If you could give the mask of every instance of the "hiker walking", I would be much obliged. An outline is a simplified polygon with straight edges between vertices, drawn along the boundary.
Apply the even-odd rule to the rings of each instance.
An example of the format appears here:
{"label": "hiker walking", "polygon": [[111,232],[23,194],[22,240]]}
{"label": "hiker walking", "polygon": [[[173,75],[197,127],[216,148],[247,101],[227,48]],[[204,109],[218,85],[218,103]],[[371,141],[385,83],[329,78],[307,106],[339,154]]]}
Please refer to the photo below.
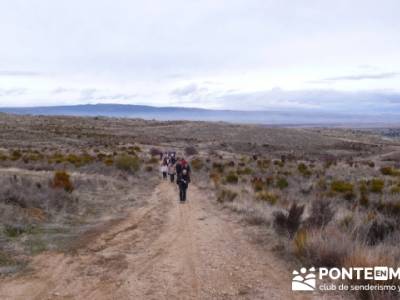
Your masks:
{"label": "hiker walking", "polygon": [[191,173],[190,167],[187,161],[183,158],[181,159],[180,159],[176,165],[177,183],[179,187],[179,195],[181,203],[186,201],[186,195],[188,186],[190,182],[190,171]]}
{"label": "hiker walking", "polygon": [[164,161],[161,165],[160,170],[162,174],[163,179],[166,180],[167,178],[168,166]]}
{"label": "hiker walking", "polygon": [[176,170],[175,169],[175,164],[171,161],[173,160],[171,160],[168,166],[168,175],[169,173],[171,183],[173,183],[175,179]]}

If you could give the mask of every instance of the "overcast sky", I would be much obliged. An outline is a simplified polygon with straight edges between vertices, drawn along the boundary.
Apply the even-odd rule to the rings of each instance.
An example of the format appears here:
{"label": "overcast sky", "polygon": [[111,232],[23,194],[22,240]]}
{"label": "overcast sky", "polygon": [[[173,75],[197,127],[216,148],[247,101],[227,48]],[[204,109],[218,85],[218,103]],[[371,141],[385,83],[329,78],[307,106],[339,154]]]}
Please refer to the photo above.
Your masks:
{"label": "overcast sky", "polygon": [[171,0],[148,1],[123,0],[0,0],[0,106],[26,106],[99,103],[117,103],[240,109],[304,109],[386,111],[400,111],[400,0],[338,0],[332,1],[310,0]]}

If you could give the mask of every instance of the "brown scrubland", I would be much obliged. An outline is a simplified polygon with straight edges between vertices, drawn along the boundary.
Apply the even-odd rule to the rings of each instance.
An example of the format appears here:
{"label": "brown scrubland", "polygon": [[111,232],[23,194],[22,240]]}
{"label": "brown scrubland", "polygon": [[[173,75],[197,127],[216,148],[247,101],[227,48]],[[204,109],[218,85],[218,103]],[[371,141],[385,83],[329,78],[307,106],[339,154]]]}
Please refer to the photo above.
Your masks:
{"label": "brown scrubland", "polygon": [[[394,266],[400,264],[400,140],[386,135],[382,129],[275,128],[253,125],[179,121],[166,122],[98,117],[85,118],[77,117],[21,116],[0,114],[0,297],[12,299],[26,299],[28,294],[13,294],[12,290],[36,284],[34,278],[39,268],[46,268],[46,255],[51,255],[55,264],[65,262],[65,268],[74,268],[73,257],[82,255],[82,263],[93,264],[82,252],[97,246],[104,260],[100,270],[105,275],[112,268],[118,275],[124,267],[147,259],[121,255],[135,252],[135,245],[146,241],[146,227],[150,229],[147,237],[159,241],[160,249],[172,247],[159,264],[166,268],[173,268],[174,246],[163,240],[162,233],[174,240],[173,219],[193,231],[182,234],[184,248],[189,240],[192,248],[187,249],[187,274],[193,279],[179,290],[188,293],[182,299],[267,299],[267,295],[279,299],[300,297],[290,292],[291,270],[299,267]],[[183,209],[175,205],[175,186],[160,185],[159,166],[159,152],[173,150],[189,160],[193,172],[192,185],[189,189],[189,206]],[[132,279],[128,284],[120,278],[114,289],[121,299],[170,298],[179,295],[167,289],[177,285],[173,280],[157,273],[148,274],[149,278],[160,276],[165,282],[165,287],[149,281],[149,288],[141,284],[138,275],[129,273],[125,276]],[[111,295],[94,283],[69,294],[70,299],[89,297],[112,299]],[[58,293],[57,275],[46,280],[53,282],[53,290],[43,286],[31,299],[69,298]],[[376,291],[324,296],[369,299],[389,299],[398,295]],[[205,264],[208,259],[217,264],[220,260],[233,269],[217,276]],[[256,259],[248,258],[237,270],[231,250],[244,257],[251,252],[265,265],[256,267]],[[158,214],[148,212],[148,223],[126,223],[144,209],[154,207]],[[107,241],[113,241],[113,232],[121,238],[112,257],[106,255]],[[226,233],[218,225],[238,233],[227,238],[225,242],[218,239]],[[215,243],[206,256],[201,254],[203,242]],[[215,231],[203,229],[203,221],[208,218]],[[157,193],[168,195],[169,199],[157,204]],[[268,268],[283,276],[277,278],[269,277]],[[154,246],[150,242],[140,250],[151,252]],[[134,230],[143,225],[143,237]],[[317,293],[309,296],[318,299],[323,296]],[[230,272],[243,272],[232,276],[230,287]],[[215,279],[202,282],[207,275]],[[212,286],[222,277],[220,286]],[[71,259],[71,265],[60,258]],[[279,285],[272,293],[272,284]],[[76,276],[78,268],[69,274]],[[309,297],[302,294],[300,300]]]}

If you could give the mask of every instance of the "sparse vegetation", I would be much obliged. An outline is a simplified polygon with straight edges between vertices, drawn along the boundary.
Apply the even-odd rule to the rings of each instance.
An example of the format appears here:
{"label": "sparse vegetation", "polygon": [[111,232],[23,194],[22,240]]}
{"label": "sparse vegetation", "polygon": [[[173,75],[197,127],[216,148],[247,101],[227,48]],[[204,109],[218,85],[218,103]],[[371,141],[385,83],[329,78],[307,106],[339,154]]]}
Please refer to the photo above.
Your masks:
{"label": "sparse vegetation", "polygon": [[64,189],[67,192],[72,192],[74,189],[73,185],[71,181],[70,176],[66,171],[56,171],[52,182],[52,186],[55,188],[60,188]]}
{"label": "sparse vegetation", "polygon": [[277,181],[276,186],[280,189],[282,190],[288,187],[289,185],[289,184],[286,178],[281,177],[277,179]]}
{"label": "sparse vegetation", "polygon": [[274,205],[278,202],[279,198],[277,195],[271,192],[265,191],[261,191],[256,194],[256,198],[259,200],[265,201],[272,205]]}
{"label": "sparse vegetation", "polygon": [[201,170],[203,168],[204,164],[203,160],[199,159],[201,158],[196,158],[191,161],[191,165],[194,170],[197,171]]}
{"label": "sparse vegetation", "polygon": [[369,180],[370,191],[373,193],[382,193],[384,186],[384,181],[381,179],[375,178],[370,181]]}
{"label": "sparse vegetation", "polygon": [[121,155],[117,157],[116,156],[115,163],[116,167],[121,170],[128,172],[134,173],[138,171],[140,168],[140,160],[137,156],[125,155]]}
{"label": "sparse vegetation", "polygon": [[221,191],[220,189],[217,199],[217,201],[221,203],[228,202],[232,202],[238,195],[237,193],[227,189],[222,189]]}
{"label": "sparse vegetation", "polygon": [[230,184],[237,184],[239,180],[238,174],[234,172],[234,171],[230,171],[225,177],[225,181]]}
{"label": "sparse vegetation", "polygon": [[188,146],[190,147],[186,147],[185,150],[185,154],[186,156],[190,156],[197,155],[198,153],[197,149],[193,146]]}
{"label": "sparse vegetation", "polygon": [[301,164],[298,164],[298,168],[297,168],[300,173],[305,177],[309,177],[313,174],[312,173],[309,169],[307,165],[303,163],[299,163]]}
{"label": "sparse vegetation", "polygon": [[353,191],[354,187],[352,183],[340,180],[336,180],[331,183],[331,191],[341,193],[353,193]]}
{"label": "sparse vegetation", "polygon": [[274,213],[274,226],[278,233],[288,233],[292,239],[299,228],[301,223],[301,219],[304,211],[304,206],[300,206],[293,202],[288,211],[278,211]]}

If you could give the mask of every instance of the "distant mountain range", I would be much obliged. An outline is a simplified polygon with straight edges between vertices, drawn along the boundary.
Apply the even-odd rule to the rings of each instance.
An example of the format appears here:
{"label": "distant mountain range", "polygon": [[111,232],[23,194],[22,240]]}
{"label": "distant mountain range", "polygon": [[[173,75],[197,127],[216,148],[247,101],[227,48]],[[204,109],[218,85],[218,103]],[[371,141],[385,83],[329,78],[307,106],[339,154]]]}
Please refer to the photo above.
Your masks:
{"label": "distant mountain range", "polygon": [[0,107],[0,112],[15,114],[38,115],[57,115],[80,116],[101,116],[114,117],[137,118],[163,120],[187,120],[210,121],[221,121],[239,123],[277,124],[291,124],[295,125],[310,124],[347,124],[400,123],[400,114],[374,114],[334,113],[323,111],[299,110],[275,111],[248,111],[218,110],[177,107],[158,107],[138,105],[104,104],[94,104],[92,105],[52,106],[42,107]]}

